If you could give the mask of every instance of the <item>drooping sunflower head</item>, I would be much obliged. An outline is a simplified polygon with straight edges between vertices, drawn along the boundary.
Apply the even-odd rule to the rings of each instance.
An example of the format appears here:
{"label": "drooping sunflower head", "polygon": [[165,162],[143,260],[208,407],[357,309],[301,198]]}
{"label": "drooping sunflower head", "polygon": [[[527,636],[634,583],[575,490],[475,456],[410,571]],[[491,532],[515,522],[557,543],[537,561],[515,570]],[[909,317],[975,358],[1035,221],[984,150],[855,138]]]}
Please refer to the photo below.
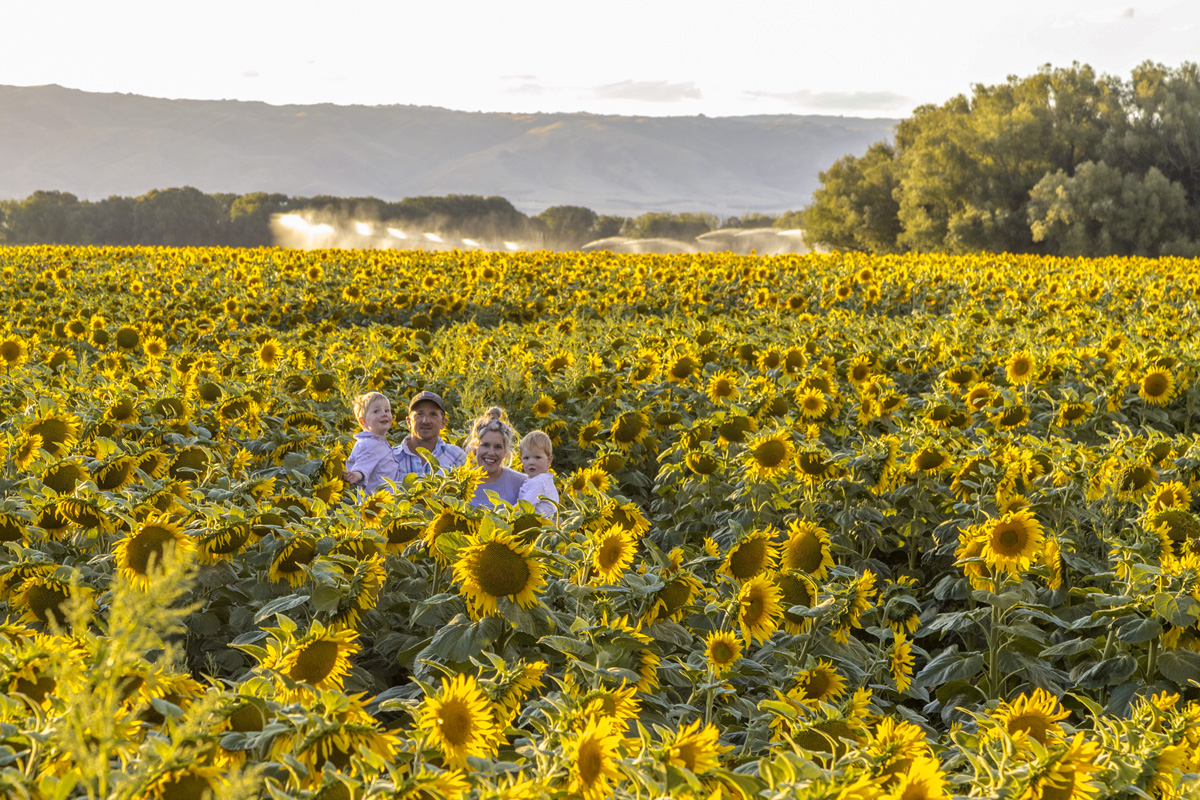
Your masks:
{"label": "drooping sunflower head", "polygon": [[763,529],[753,531],[743,537],[730,548],[721,568],[721,572],[731,576],[739,582],[744,582],[756,576],[774,569],[777,556],[777,548],[771,541],[772,531]]}
{"label": "drooping sunflower head", "polygon": [[59,458],[66,454],[74,444],[81,429],[81,421],[73,415],[65,414],[53,414],[38,419],[26,428],[25,434],[29,438],[35,436],[40,437],[40,447],[54,457]]}
{"label": "drooping sunflower head", "polygon": [[833,703],[845,694],[847,687],[847,680],[834,666],[832,662],[822,659],[813,668],[801,670],[795,677],[795,686],[788,696],[806,705],[815,705],[819,703]]}
{"label": "drooping sunflower head", "polygon": [[783,612],[781,593],[774,581],[766,577],[759,576],[751,579],[744,583],[738,595],[738,623],[745,641],[765,642],[778,629]]}
{"label": "drooping sunflower head", "polygon": [[701,720],[697,719],[679,730],[665,743],[666,759],[668,763],[687,770],[696,775],[702,775],[719,766],[721,755],[733,748],[719,743],[719,731],[711,722],[701,727]]}
{"label": "drooping sunflower head", "polygon": [[113,549],[113,555],[118,571],[124,578],[143,590],[150,586],[155,570],[159,568],[164,559],[189,559],[197,547],[192,538],[184,532],[183,527],[166,516],[155,516],[144,520],[137,529],[116,543]]}
{"label": "drooping sunflower head", "polygon": [[299,586],[306,578],[306,567],[315,559],[317,552],[316,542],[309,535],[293,535],[287,537],[276,553],[268,573],[268,579],[274,582],[285,581],[293,587]]}
{"label": "drooping sunflower head", "polygon": [[815,523],[803,520],[794,520],[788,524],[787,535],[782,551],[782,560],[780,566],[782,570],[797,570],[808,574],[818,579],[824,578],[830,568],[834,566],[830,548],[830,536],[826,530]]}
{"label": "drooping sunflower head", "polygon": [[1031,695],[1022,694],[1013,702],[1002,702],[989,714],[1008,735],[1015,737],[1026,735],[1044,747],[1063,736],[1064,732],[1059,722],[1069,716],[1069,712],[1061,707],[1056,697],[1041,688],[1034,690]]}
{"label": "drooping sunflower head", "polygon": [[640,411],[626,411],[618,416],[612,423],[611,432],[611,440],[620,449],[627,450],[635,444],[644,440],[650,426],[650,421],[646,414]]}

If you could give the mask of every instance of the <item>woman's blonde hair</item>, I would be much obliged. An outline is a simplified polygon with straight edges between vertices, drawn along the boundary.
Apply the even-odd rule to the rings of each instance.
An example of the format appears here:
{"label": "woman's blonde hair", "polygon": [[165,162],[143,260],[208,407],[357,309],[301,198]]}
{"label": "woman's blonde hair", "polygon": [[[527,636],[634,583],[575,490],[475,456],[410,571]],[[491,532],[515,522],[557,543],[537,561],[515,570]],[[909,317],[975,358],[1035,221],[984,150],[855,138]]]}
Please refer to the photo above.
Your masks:
{"label": "woman's blonde hair", "polygon": [[528,433],[520,442],[520,448],[522,453],[534,451],[540,452],[549,457],[553,457],[553,444],[548,434],[541,430],[535,430]]}
{"label": "woman's blonde hair", "polygon": [[387,400],[386,396],[379,392],[375,391],[371,391],[360,395],[356,397],[353,403],[353,408],[356,420],[361,420],[372,403],[379,399]]}
{"label": "woman's blonde hair", "polygon": [[517,438],[516,432],[508,422],[504,410],[498,407],[492,407],[472,422],[470,432],[464,449],[470,455],[474,455],[483,435],[490,432],[497,432],[503,435],[505,446],[505,462],[510,461]]}

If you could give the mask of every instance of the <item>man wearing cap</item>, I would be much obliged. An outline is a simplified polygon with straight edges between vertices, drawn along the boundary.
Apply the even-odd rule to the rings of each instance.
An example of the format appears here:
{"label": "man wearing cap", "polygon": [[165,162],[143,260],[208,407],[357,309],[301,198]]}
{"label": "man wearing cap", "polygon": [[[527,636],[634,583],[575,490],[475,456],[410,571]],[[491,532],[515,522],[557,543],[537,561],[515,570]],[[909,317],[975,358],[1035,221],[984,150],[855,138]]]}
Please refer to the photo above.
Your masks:
{"label": "man wearing cap", "polygon": [[420,454],[421,449],[429,452],[438,463],[442,471],[462,466],[466,461],[466,454],[461,448],[440,439],[440,433],[446,425],[446,409],[443,401],[435,392],[423,391],[412,398],[407,419],[410,433],[400,444],[393,447],[392,451],[399,465],[401,475],[411,473],[426,475],[430,473],[430,464]]}

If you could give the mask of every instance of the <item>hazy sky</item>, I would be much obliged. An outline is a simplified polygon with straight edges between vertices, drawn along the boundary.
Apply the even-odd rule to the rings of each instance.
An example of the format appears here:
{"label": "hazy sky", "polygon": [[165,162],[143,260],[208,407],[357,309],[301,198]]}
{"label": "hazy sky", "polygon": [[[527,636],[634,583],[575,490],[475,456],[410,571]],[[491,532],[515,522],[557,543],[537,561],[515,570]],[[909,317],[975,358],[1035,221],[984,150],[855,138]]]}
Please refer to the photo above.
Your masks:
{"label": "hazy sky", "polygon": [[1067,67],[1075,60],[1126,78],[1134,66],[1148,59],[1171,66],[1200,59],[1200,3],[1195,0],[1133,0],[1111,5],[1101,0],[1009,0],[1005,2],[744,0],[736,2],[637,0],[490,0],[486,2],[343,1],[336,3],[208,0],[204,3],[42,0],[5,4],[0,84],[28,86],[55,83],[77,89],[175,98],[260,100],[271,103],[410,104],[485,111],[577,111],[637,115],[737,115],[763,113],[812,113],[901,117],[921,103],[939,103],[978,84],[1031,74],[1044,63]]}

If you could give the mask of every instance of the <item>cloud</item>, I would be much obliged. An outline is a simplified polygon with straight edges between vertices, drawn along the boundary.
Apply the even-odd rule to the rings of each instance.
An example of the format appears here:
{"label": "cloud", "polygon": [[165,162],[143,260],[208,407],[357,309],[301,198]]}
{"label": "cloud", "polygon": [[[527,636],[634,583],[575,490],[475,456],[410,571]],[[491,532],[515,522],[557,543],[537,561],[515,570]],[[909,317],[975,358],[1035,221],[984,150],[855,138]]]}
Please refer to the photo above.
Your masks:
{"label": "cloud", "polygon": [[799,90],[791,92],[748,91],[744,93],[752,97],[780,101],[787,105],[812,110],[838,111],[847,110],[878,110],[883,111],[904,108],[909,104],[909,98],[896,93],[884,91],[818,92],[807,90]]}
{"label": "cloud", "polygon": [[242,73],[242,77],[250,79],[256,78],[260,77],[260,73],[254,70],[248,70]]}
{"label": "cloud", "polygon": [[529,82],[536,81],[538,76],[531,74],[515,74],[511,75],[506,75],[500,76],[500,80],[511,81],[516,81]]}
{"label": "cloud", "polygon": [[526,82],[516,86],[507,87],[501,90],[503,93],[521,95],[540,95],[545,93],[549,90],[548,87],[532,82]]}
{"label": "cloud", "polygon": [[661,103],[673,103],[688,99],[702,99],[702,93],[694,82],[678,83],[670,83],[666,81],[626,81],[593,87],[590,91],[593,96],[600,99],[613,99],[632,100]]}

